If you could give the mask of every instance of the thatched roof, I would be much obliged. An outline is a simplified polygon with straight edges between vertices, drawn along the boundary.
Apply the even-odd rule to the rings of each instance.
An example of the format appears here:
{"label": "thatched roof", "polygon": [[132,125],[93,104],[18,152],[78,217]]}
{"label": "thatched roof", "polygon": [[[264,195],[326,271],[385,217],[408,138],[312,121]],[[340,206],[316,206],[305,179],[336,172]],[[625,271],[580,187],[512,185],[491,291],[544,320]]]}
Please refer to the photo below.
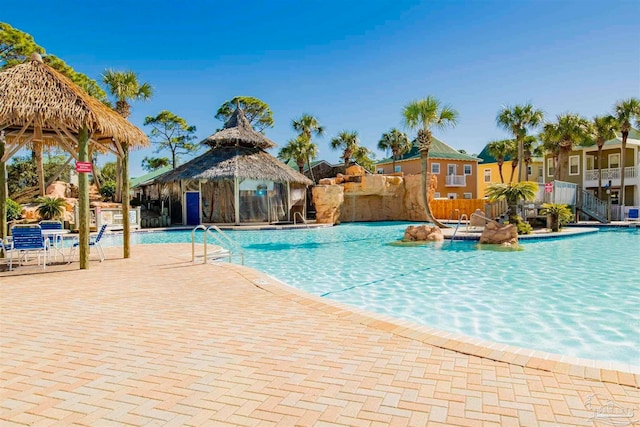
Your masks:
{"label": "thatched roof", "polygon": [[[133,147],[149,145],[148,137],[139,129],[83,90],[69,79],[43,62],[37,53],[30,60],[0,72],[0,129],[5,129],[7,142],[20,142],[41,129],[43,142],[48,145],[56,145],[62,134],[68,142],[71,138],[63,130],[75,135],[86,124],[93,141],[100,141],[106,144],[110,143],[112,138],[121,143],[127,143]],[[28,130],[21,136],[20,141],[14,141],[17,135],[26,125]]]}
{"label": "thatched roof", "polygon": [[201,143],[212,147],[237,145],[258,147],[264,149],[272,148],[278,145],[261,133],[254,130],[240,107],[238,107],[224,125],[223,129],[204,139]]}
{"label": "thatched roof", "polygon": [[243,179],[266,180],[280,182],[292,182],[311,185],[312,181],[303,175],[288,166],[258,147],[230,146],[214,148],[202,155],[157,178],[157,181],[162,183],[175,182],[182,180],[232,180],[236,176]]}

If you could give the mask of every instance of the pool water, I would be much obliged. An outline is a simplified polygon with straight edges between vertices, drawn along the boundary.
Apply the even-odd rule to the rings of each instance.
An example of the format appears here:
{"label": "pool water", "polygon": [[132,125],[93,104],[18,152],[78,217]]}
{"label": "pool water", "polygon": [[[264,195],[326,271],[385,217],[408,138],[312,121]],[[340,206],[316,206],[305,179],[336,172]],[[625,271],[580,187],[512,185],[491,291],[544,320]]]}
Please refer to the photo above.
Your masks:
{"label": "pool water", "polygon": [[[627,363],[640,367],[640,229],[609,229],[586,235],[550,240],[522,241],[523,251],[479,250],[476,242],[459,241],[408,247],[388,244],[401,238],[407,224],[396,222],[346,224],[337,227],[303,230],[233,231],[227,233],[245,248],[245,264],[265,272],[301,290],[375,312],[441,329],[487,340],[577,357]],[[150,243],[190,242],[190,230],[149,233],[137,233],[131,236],[131,244]],[[121,245],[121,236],[107,238],[112,244]]]}

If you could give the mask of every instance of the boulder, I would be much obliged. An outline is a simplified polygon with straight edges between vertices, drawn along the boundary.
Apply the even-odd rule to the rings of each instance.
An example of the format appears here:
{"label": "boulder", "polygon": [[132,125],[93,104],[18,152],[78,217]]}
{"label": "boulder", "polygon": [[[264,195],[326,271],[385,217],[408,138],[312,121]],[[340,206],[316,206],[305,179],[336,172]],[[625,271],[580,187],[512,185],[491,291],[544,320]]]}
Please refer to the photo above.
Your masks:
{"label": "boulder", "polygon": [[313,187],[312,192],[313,200],[316,211],[316,222],[326,224],[339,224],[340,208],[344,201],[344,194],[343,187],[339,185],[320,185]]}
{"label": "boulder", "polygon": [[346,168],[345,173],[347,175],[358,176],[362,176],[366,175],[366,171],[365,170],[362,166],[358,165],[353,165]]}
{"label": "boulder", "polygon": [[485,226],[484,212],[480,209],[476,209],[474,213],[472,214],[471,215],[469,222],[469,226],[474,227],[481,227]]}
{"label": "boulder", "polygon": [[443,241],[444,237],[440,228],[436,226],[421,225],[419,226],[409,226],[405,231],[403,240],[408,241]]}
{"label": "boulder", "polygon": [[506,244],[508,245],[517,243],[518,241],[517,227],[513,224],[500,225],[494,221],[489,221],[485,227],[480,238],[479,243],[498,244]]}

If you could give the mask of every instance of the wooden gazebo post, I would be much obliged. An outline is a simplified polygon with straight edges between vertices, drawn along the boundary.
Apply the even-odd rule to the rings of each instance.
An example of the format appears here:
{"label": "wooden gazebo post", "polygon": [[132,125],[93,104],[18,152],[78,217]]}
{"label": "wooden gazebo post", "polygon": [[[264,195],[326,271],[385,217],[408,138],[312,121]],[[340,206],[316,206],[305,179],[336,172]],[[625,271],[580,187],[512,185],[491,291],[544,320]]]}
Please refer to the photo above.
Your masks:
{"label": "wooden gazebo post", "polygon": [[7,236],[7,227],[8,223],[7,216],[7,200],[8,196],[7,191],[7,175],[6,164],[3,160],[5,149],[4,130],[0,135],[0,241],[3,241]]}
{"label": "wooden gazebo post", "polygon": [[129,193],[129,146],[127,142],[122,142],[122,151],[121,164],[122,168],[121,172],[122,180],[122,203],[121,201],[123,220],[123,258],[130,258],[130,227],[129,210],[130,206]]}
{"label": "wooden gazebo post", "polygon": [[[79,255],[80,269],[87,269],[89,264],[89,196],[88,173],[78,173],[78,183],[79,195],[78,199],[79,211],[79,223],[78,227],[79,233]],[[87,162],[89,158],[88,151],[88,130],[85,124],[78,134],[78,162]]]}

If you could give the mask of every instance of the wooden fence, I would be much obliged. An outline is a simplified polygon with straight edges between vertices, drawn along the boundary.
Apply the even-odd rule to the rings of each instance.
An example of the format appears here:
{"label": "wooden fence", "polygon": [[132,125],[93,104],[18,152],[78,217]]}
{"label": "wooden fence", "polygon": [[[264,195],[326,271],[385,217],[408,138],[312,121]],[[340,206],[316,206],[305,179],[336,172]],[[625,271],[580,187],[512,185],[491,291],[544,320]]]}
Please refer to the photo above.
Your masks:
{"label": "wooden fence", "polygon": [[435,199],[430,202],[430,206],[433,214],[436,219],[444,220],[453,219],[458,219],[461,214],[466,214],[469,219],[471,215],[478,208],[489,218],[495,218],[506,211],[506,203],[495,203],[489,204],[486,199]]}

